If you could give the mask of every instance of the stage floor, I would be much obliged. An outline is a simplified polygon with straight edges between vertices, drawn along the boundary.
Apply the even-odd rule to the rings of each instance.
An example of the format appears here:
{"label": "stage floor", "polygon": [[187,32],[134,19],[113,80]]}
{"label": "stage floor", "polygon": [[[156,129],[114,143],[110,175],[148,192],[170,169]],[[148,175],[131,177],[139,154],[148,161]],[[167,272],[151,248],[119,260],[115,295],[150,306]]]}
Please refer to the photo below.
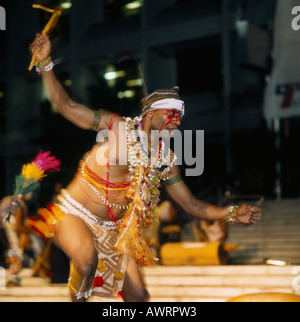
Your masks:
{"label": "stage floor", "polygon": [[[226,266],[161,266],[142,268],[146,284],[151,297],[151,302],[225,302],[230,299],[238,296],[256,293],[267,293],[274,292],[278,293],[295,294],[300,291],[300,267],[294,266],[285,266],[281,267],[277,266],[262,265],[246,266]],[[70,300],[66,284],[51,284],[49,278],[33,277],[31,269],[23,269],[20,275],[22,279],[22,286],[10,287],[3,287],[4,273],[0,271],[2,284],[0,287],[0,302],[69,302]],[[89,301],[94,302],[113,302],[109,300],[92,296]],[[119,297],[116,301],[122,301]]]}

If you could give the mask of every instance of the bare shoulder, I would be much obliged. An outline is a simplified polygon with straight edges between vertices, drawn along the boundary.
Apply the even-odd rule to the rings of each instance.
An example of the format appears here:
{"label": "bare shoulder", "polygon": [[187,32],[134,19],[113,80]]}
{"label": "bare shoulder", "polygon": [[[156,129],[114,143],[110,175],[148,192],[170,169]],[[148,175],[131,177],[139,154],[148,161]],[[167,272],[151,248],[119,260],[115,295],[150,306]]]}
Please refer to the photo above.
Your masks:
{"label": "bare shoulder", "polygon": [[112,112],[104,109],[100,109],[99,112],[99,117],[100,121],[99,124],[98,131],[107,129],[112,130],[115,132],[117,132],[119,128],[119,124],[125,122],[126,122],[125,119],[118,114]]}
{"label": "bare shoulder", "polygon": [[109,129],[110,128],[110,124],[113,113],[109,111],[102,109],[100,110],[101,116],[101,120],[99,126],[99,130],[105,129]]}

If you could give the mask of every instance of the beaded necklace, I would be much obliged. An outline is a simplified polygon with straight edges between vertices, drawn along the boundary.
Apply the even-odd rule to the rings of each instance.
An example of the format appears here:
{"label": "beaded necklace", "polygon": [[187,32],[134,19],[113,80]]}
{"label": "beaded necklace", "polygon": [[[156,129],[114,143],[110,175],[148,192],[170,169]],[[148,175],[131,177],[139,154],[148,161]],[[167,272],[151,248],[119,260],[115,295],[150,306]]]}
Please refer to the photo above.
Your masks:
{"label": "beaded necklace", "polygon": [[137,170],[137,165],[141,165],[144,170],[143,176],[141,181],[141,185],[139,188],[141,197],[144,203],[144,210],[152,204],[152,206],[158,203],[160,194],[159,189],[161,180],[165,181],[169,179],[170,168],[175,164],[176,157],[171,149],[166,150],[165,143],[160,140],[158,151],[156,151],[152,148],[148,146],[147,141],[145,144],[145,132],[142,131],[141,126],[141,118],[137,117],[133,119],[129,118],[126,119],[127,145],[128,149],[128,158],[130,177],[131,181],[134,178]]}
{"label": "beaded necklace", "polygon": [[[83,181],[88,185],[103,202],[107,206],[109,211],[112,211],[113,207],[126,210],[121,223],[119,225],[119,230],[117,240],[115,246],[118,250],[120,254],[128,253],[135,258],[142,264],[148,264],[156,262],[151,250],[145,241],[142,236],[141,227],[151,227],[154,223],[158,223],[158,215],[157,206],[160,194],[159,190],[160,180],[166,181],[169,177],[170,170],[176,161],[176,157],[170,149],[166,149],[164,142],[160,141],[158,150],[155,151],[142,141],[145,137],[144,133],[141,128],[141,119],[137,117],[133,119],[126,117],[126,131],[128,155],[128,167],[130,174],[130,183],[110,183],[98,177],[88,169],[87,164],[89,156],[84,157],[78,172],[81,176]],[[110,202],[107,198],[124,198],[119,204]],[[130,202],[127,205],[123,205],[126,199]]]}
{"label": "beaded necklace", "polygon": [[[96,195],[103,203],[105,205],[111,208],[114,207],[118,209],[128,209],[129,205],[123,205],[126,198],[126,192],[130,186],[130,182],[128,183],[114,183],[108,182],[95,174],[88,168],[87,164],[90,156],[88,152],[83,158],[80,164],[78,171],[81,176],[82,181],[87,184],[87,185]],[[107,200],[110,198],[119,199],[123,198],[122,202],[117,203],[113,203]],[[118,194],[124,192],[120,195]]]}
{"label": "beaded necklace", "polygon": [[[139,143],[143,134],[141,130],[140,119],[138,118],[132,119],[127,117],[126,122],[126,130],[128,153],[128,167],[130,174],[130,182],[128,183],[112,183],[102,179],[89,169],[87,165],[90,157],[89,152],[84,156],[80,164],[78,171],[83,180],[87,185],[105,205],[111,208],[114,207],[118,209],[128,209],[130,205],[124,205],[125,198],[130,197],[127,192],[133,179],[134,179],[137,165],[141,165],[144,169],[144,175],[141,184],[139,188],[141,197],[144,203],[144,210],[152,204],[158,204],[160,192],[159,189],[161,180],[168,181],[170,169],[174,164],[176,157],[170,148],[166,154],[164,141],[160,143],[160,147],[158,153],[152,148],[147,145]],[[109,201],[108,198],[115,199],[123,199],[118,203]],[[169,160],[170,165],[166,166]]]}

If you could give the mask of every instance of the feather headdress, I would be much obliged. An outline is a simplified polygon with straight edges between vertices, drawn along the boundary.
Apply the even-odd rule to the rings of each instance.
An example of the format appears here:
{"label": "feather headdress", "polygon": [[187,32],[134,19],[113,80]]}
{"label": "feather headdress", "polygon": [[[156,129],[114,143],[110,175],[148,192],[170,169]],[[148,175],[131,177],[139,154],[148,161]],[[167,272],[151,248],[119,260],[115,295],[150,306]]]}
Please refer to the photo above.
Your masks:
{"label": "feather headdress", "polygon": [[[39,189],[41,180],[47,176],[46,172],[53,171],[60,171],[59,167],[61,163],[56,157],[49,155],[52,153],[49,151],[44,152],[41,150],[32,162],[27,164],[23,165],[21,173],[16,176],[15,179],[14,195],[16,196],[21,195],[25,195],[35,190]],[[6,220],[9,221],[11,214],[10,212]]]}
{"label": "feather headdress", "polygon": [[39,188],[40,186],[40,182],[42,178],[46,177],[46,171],[60,171],[59,167],[60,165],[60,160],[56,159],[55,157],[50,155],[50,151],[43,152],[42,149],[31,163],[23,165],[21,174],[17,175],[15,179],[15,184],[14,195],[16,196],[20,194],[24,195]]}

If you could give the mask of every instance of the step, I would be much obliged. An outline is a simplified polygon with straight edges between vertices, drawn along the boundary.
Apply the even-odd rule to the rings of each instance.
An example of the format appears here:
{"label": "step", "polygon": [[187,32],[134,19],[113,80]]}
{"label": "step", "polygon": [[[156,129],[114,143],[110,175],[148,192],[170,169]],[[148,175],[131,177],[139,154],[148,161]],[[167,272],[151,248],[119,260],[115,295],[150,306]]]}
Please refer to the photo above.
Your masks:
{"label": "step", "polygon": [[[294,293],[291,286],[294,278],[293,271],[296,266],[285,266],[281,267],[264,265],[252,266],[165,266],[157,265],[153,267],[144,267],[141,269],[146,284],[151,297],[151,302],[223,302],[231,298],[245,294],[268,292],[273,292]],[[33,278],[29,269],[23,269],[21,275],[24,286],[7,288],[5,291],[0,291],[0,302],[70,302],[69,293],[66,284],[49,284],[49,279],[37,278]],[[111,302],[111,299],[95,297],[91,297],[90,302]],[[36,285],[41,282],[40,286]]]}
{"label": "step", "polygon": [[[240,295],[241,294],[248,294],[262,292],[278,292],[291,293],[291,287],[287,286],[272,286],[274,285],[266,286],[238,286],[234,285],[226,286],[206,285],[202,286],[192,285],[167,285],[164,284],[160,285],[146,285],[152,299],[158,296],[163,297],[178,296],[191,297],[207,297],[228,298]],[[0,301],[4,298],[8,297],[19,298],[23,298],[27,297],[28,299],[40,297],[41,298],[52,298],[56,297],[61,298],[69,298],[69,293],[66,285],[62,285],[59,287],[53,287],[49,286],[45,287],[21,287],[7,288],[6,291],[1,291]]]}
{"label": "step", "polygon": [[214,298],[214,297],[218,298],[229,299],[233,297],[239,296],[243,294],[250,294],[266,292],[293,293],[290,287],[235,287],[211,287],[191,286],[187,287],[171,286],[149,286],[148,290],[152,299],[156,297],[164,295],[166,297],[176,296],[180,297],[201,298],[208,298],[206,297]]}
{"label": "step", "polygon": [[145,281],[146,285],[151,286],[158,286],[162,285],[167,286],[195,286],[210,286],[227,287],[231,286],[246,287],[254,287],[258,285],[262,287],[286,287],[286,285],[291,285],[294,276],[273,276],[269,277],[265,276],[225,276],[227,277],[219,276],[175,276],[157,276],[153,277],[146,276]]}
{"label": "step", "polygon": [[[292,199],[286,198],[288,199],[283,199],[279,200],[280,204],[285,206],[287,207],[291,207],[296,206],[294,205],[300,206],[300,200],[298,199]],[[264,202],[264,206],[274,206],[274,202],[278,202],[275,200],[265,200]]]}
{"label": "step", "polygon": [[232,261],[234,261],[234,264],[237,265],[239,260],[243,261],[243,264],[246,263],[247,259],[250,259],[248,260],[253,262],[251,262],[252,264],[255,259],[255,264],[263,264],[264,261],[268,259],[278,260],[285,261],[289,264],[294,265],[299,265],[299,257],[296,255],[291,255],[287,256],[280,254],[275,254],[277,253],[271,254],[267,252],[265,253],[255,253],[248,255],[248,256],[242,253],[238,253],[234,256],[230,256],[229,264],[233,264]]}
{"label": "step", "polygon": [[56,296],[61,297],[68,296],[68,291],[67,286],[63,284],[58,286],[53,285],[31,286],[6,287],[6,290],[2,291],[0,291],[0,301],[2,297],[3,296],[8,297],[36,297],[38,296],[47,298],[48,297],[54,297]]}
{"label": "step", "polygon": [[300,239],[299,233],[295,234],[289,234],[289,235],[281,233],[282,234],[262,234],[262,232],[254,232],[251,234],[245,234],[234,232],[235,233],[230,232],[229,238],[231,239],[235,239],[239,238],[241,243],[245,240],[253,240],[257,242],[258,243],[260,243],[264,240],[271,240],[275,242],[276,240],[281,242],[283,241],[291,243],[296,242],[298,242]]}
{"label": "step", "polygon": [[267,247],[269,246],[263,247],[252,247],[250,243],[246,245],[239,245],[239,249],[238,247],[234,252],[229,253],[229,258],[233,258],[234,257],[243,255],[244,258],[248,257],[250,258],[254,256],[268,256],[266,257],[274,256],[285,257],[289,257],[289,256],[294,258],[300,260],[300,258],[299,249],[285,248],[286,249],[283,248],[279,249],[275,247]]}
{"label": "step", "polygon": [[283,226],[279,224],[280,225],[275,225],[263,227],[260,227],[258,224],[257,226],[245,227],[238,226],[230,228],[229,231],[230,233],[241,234],[253,234],[251,233],[260,234],[265,233],[267,237],[269,235],[277,234],[285,236],[293,235],[298,236],[300,235],[299,228],[300,227],[296,225],[290,226]]}
{"label": "step", "polygon": [[29,302],[31,303],[44,302],[48,303],[47,302],[51,303],[58,302],[70,302],[70,300],[69,296],[65,296],[63,297],[59,296],[47,297],[35,296],[37,297],[29,296],[31,297],[25,296],[14,297],[8,296],[1,296],[0,294],[0,303],[7,302],[20,303]]}
{"label": "step", "polygon": [[300,200],[287,199],[287,200],[274,201],[270,200],[263,203],[263,214],[262,221],[255,225],[248,226],[246,225],[237,225],[229,227],[229,238],[230,242],[239,244],[237,250],[229,254],[230,260],[230,264],[250,265],[263,263],[266,258],[278,259],[286,261],[291,264],[300,264]]}
{"label": "step", "polygon": [[264,252],[269,251],[278,252],[282,253],[283,251],[286,255],[286,253],[297,254],[299,255],[300,251],[300,247],[298,245],[292,244],[287,244],[283,245],[279,243],[278,244],[274,243],[256,244],[252,243],[254,242],[250,242],[248,243],[238,244],[238,245],[237,249],[229,254],[230,256],[235,254],[236,253],[254,251],[262,251]]}
{"label": "step", "polygon": [[291,230],[289,233],[281,230],[277,229],[277,231],[265,230],[264,232],[260,231],[252,231],[254,232],[248,231],[238,231],[230,230],[229,234],[229,238],[240,238],[242,242],[244,238],[251,238],[255,237],[260,239],[256,240],[259,242],[266,238],[272,239],[276,238],[281,239],[287,239],[287,242],[291,237],[291,240],[295,239],[299,240],[299,231],[300,227],[298,228],[297,226],[298,229]]}
{"label": "step", "polygon": [[144,267],[143,266],[142,271],[145,276],[173,275],[182,276],[186,275],[199,276],[229,276],[233,275],[238,276],[257,276],[261,275],[272,276],[280,276],[285,275],[290,276],[295,266],[271,266],[267,265],[243,266],[234,265],[234,266],[229,265],[217,266],[168,266],[156,265],[158,266]]}

